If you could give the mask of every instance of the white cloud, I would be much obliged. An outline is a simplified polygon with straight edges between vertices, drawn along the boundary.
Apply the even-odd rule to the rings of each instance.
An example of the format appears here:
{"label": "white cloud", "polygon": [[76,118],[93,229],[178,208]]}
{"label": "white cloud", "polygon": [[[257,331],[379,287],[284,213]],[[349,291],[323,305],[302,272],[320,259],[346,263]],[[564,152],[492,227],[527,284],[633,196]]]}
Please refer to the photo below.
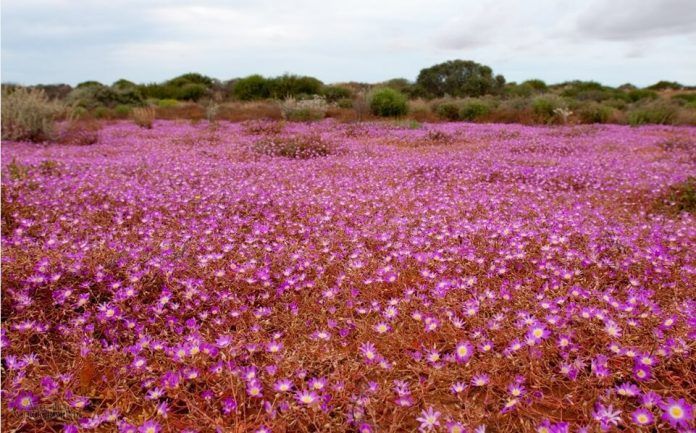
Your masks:
{"label": "white cloud", "polygon": [[511,80],[539,77],[551,81],[589,77],[612,84],[628,81],[647,84],[655,77],[690,82],[694,72],[694,13],[690,0],[623,0],[611,3],[597,0],[587,5],[569,0],[470,0],[367,0],[339,1],[299,0],[291,2],[264,0],[200,0],[192,3],[182,0],[153,0],[146,2],[131,0],[4,0],[2,18],[2,79],[27,82],[77,82],[91,78],[109,82],[124,76],[138,81],[160,80],[183,72],[198,71],[223,79],[257,73],[272,75],[288,72],[312,74],[327,82],[352,80],[377,81],[397,76],[415,78],[420,68],[458,57],[488,64]]}

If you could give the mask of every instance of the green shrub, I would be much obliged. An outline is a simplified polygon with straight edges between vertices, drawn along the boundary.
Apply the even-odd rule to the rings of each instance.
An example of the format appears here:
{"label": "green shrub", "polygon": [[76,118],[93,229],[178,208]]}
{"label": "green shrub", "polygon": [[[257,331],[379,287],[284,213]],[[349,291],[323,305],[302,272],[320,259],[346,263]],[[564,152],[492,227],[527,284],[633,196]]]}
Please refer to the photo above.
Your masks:
{"label": "green shrub", "polygon": [[132,110],[132,106],[122,104],[117,106],[114,109],[114,115],[119,118],[127,118]]}
{"label": "green shrub", "polygon": [[178,91],[176,94],[176,99],[180,100],[191,101],[197,101],[208,93],[208,88],[202,84],[196,83],[186,83],[178,89]]}
{"label": "green shrub", "polygon": [[678,115],[678,108],[673,104],[666,101],[655,101],[637,106],[629,110],[627,115],[628,123],[633,126],[645,124],[672,124]]}
{"label": "green shrub", "polygon": [[636,89],[630,91],[626,93],[626,97],[629,102],[637,102],[643,100],[653,100],[658,98],[658,94],[654,91],[641,89]]}
{"label": "green shrub", "polygon": [[[349,99],[349,101],[352,95],[351,90],[345,87],[333,85],[328,85],[321,88],[320,94],[325,98],[327,102],[332,103],[339,102],[340,100]],[[351,105],[352,107],[352,100]]]}
{"label": "green shrub", "polygon": [[388,88],[381,88],[372,92],[369,97],[369,106],[372,113],[378,116],[384,117],[401,116],[407,114],[408,110],[408,101],[406,96],[394,89]]}
{"label": "green shrub", "polygon": [[578,115],[582,123],[607,123],[611,118],[613,111],[612,107],[595,102],[590,102],[580,107],[578,111]]}
{"label": "green shrub", "polygon": [[652,90],[658,91],[667,90],[681,90],[684,86],[678,82],[674,82],[662,80],[652,85],[647,87],[647,89]]}
{"label": "green shrub", "polygon": [[561,99],[555,96],[540,96],[532,99],[532,110],[538,121],[545,123],[551,123],[556,117],[557,110],[565,108],[566,106],[565,102]]}
{"label": "green shrub", "polygon": [[339,99],[336,103],[340,109],[341,108],[348,109],[353,108],[353,99],[351,98],[341,98],[343,99]]}
{"label": "green shrub", "polygon": [[235,99],[246,101],[253,100],[266,99],[271,96],[270,81],[260,75],[252,75],[247,77],[239,79],[233,82],[232,87],[232,94]]}
{"label": "green shrub", "polygon": [[113,88],[99,84],[91,84],[84,86],[79,86],[71,91],[67,96],[66,100],[69,104],[83,107],[87,109],[94,109],[100,106],[110,107],[111,108],[121,104],[139,106],[144,104],[144,99],[142,93],[138,88],[126,87]]}
{"label": "green shrub", "polygon": [[39,89],[18,88],[11,90],[3,88],[2,92],[1,115],[2,139],[18,141],[45,141],[54,138],[55,121],[58,116],[64,113],[65,108],[61,103],[49,100],[43,90]]}
{"label": "green shrub", "polygon": [[674,95],[670,98],[676,102],[686,106],[696,107],[696,93],[683,93],[681,94]]}
{"label": "green shrub", "polygon": [[161,99],[157,101],[157,106],[161,108],[170,108],[175,107],[180,103],[175,99]]}
{"label": "green shrub", "polygon": [[108,107],[100,106],[96,108],[95,108],[93,112],[95,118],[100,119],[108,119],[112,117],[112,113],[110,109]]}
{"label": "green shrub", "polygon": [[448,101],[435,104],[434,109],[437,116],[443,119],[452,121],[456,121],[460,119],[459,115],[460,111],[460,106],[458,103],[451,101]]}
{"label": "green shrub", "polygon": [[303,95],[311,96],[319,94],[323,85],[321,81],[313,77],[286,74],[268,80],[270,96],[277,99],[283,99],[289,97],[299,97]]}
{"label": "green shrub", "polygon": [[501,75],[494,75],[490,67],[467,60],[453,60],[422,69],[419,73],[416,84],[432,97],[442,97],[446,95],[454,97],[464,97],[469,96],[476,97],[488,94],[496,94],[504,90],[505,78]]}
{"label": "green shrub", "polygon": [[474,121],[491,113],[492,107],[488,102],[473,98],[469,98],[462,101],[461,107],[459,111],[459,115],[460,119],[470,121]]}

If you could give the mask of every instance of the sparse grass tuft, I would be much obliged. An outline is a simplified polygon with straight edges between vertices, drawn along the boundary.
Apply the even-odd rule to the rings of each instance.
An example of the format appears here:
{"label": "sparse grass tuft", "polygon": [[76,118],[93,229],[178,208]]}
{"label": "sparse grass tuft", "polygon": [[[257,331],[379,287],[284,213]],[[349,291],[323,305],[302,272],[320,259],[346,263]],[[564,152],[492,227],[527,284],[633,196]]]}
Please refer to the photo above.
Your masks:
{"label": "sparse grass tuft", "polygon": [[2,139],[17,141],[28,141],[39,142],[51,140],[54,136],[55,119],[65,111],[65,106],[58,102],[49,100],[44,91],[40,89],[31,89],[20,87],[13,89],[3,87],[2,94]]}
{"label": "sparse grass tuft", "polygon": [[144,128],[151,129],[153,125],[155,118],[155,109],[151,107],[138,107],[133,109],[132,114],[134,122],[139,126]]}

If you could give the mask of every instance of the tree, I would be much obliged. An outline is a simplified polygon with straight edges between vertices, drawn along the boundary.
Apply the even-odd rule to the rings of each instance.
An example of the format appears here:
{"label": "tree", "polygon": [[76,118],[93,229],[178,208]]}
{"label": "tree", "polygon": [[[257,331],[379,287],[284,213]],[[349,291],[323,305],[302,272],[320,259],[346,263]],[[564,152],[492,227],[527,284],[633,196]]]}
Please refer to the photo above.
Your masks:
{"label": "tree", "polygon": [[416,81],[417,85],[421,87],[430,97],[441,97],[447,95],[457,97],[476,97],[488,94],[494,94],[499,92],[504,88],[505,80],[502,75],[494,76],[491,68],[468,60],[452,60],[421,70]]}
{"label": "tree", "polygon": [[234,97],[239,100],[250,100],[265,99],[271,96],[269,80],[260,75],[252,75],[247,77],[236,80],[232,86],[232,93]]}

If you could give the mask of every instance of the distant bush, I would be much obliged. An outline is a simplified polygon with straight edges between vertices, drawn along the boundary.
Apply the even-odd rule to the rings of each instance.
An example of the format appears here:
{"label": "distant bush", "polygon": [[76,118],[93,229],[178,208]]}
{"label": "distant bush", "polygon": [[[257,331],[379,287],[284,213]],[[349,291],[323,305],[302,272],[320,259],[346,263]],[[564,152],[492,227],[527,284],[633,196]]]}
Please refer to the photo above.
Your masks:
{"label": "distant bush", "polygon": [[189,101],[196,101],[200,99],[207,94],[208,90],[207,87],[202,84],[196,83],[187,83],[177,89],[179,90],[176,93],[176,99],[180,100]]}
{"label": "distant bush", "polygon": [[112,112],[108,107],[100,106],[98,107],[97,107],[93,110],[93,114],[96,119],[110,119],[112,116]]}
{"label": "distant bush", "polygon": [[444,119],[452,121],[456,121],[460,119],[460,104],[454,101],[448,100],[436,102],[433,106],[434,110],[437,116]]}
{"label": "distant bush", "polygon": [[625,95],[629,102],[637,102],[643,100],[652,100],[658,98],[658,94],[655,91],[640,89],[629,90]]}
{"label": "distant bush", "polygon": [[352,95],[350,88],[340,86],[332,85],[328,85],[321,88],[320,93],[329,103],[335,103],[345,99],[350,100]]}
{"label": "distant bush", "polygon": [[527,86],[528,86],[537,92],[544,92],[548,91],[548,87],[546,83],[542,80],[538,79],[531,79],[523,82],[522,85]]}
{"label": "distant bush", "polygon": [[72,90],[67,96],[66,100],[69,104],[83,107],[87,109],[94,109],[100,106],[112,108],[118,105],[129,105],[140,106],[144,104],[144,99],[142,94],[138,88],[132,87],[123,87],[115,88],[102,85],[98,84],[82,85]]}
{"label": "distant bush", "polygon": [[684,86],[678,82],[668,81],[662,80],[652,85],[647,87],[647,89],[652,90],[658,91],[667,90],[680,90],[684,88]]}
{"label": "distant bush", "polygon": [[57,141],[62,144],[83,146],[97,143],[99,138],[99,131],[101,127],[99,122],[92,120],[86,120],[72,119],[62,125],[61,129],[57,135]]}
{"label": "distant bush", "polygon": [[269,87],[271,97],[278,99],[283,99],[289,97],[294,97],[318,95],[322,89],[323,83],[314,77],[287,74],[267,80]]}
{"label": "distant bush", "polygon": [[55,119],[64,112],[65,108],[61,103],[49,100],[44,91],[40,89],[17,88],[13,90],[8,90],[3,87],[2,92],[1,115],[2,139],[18,141],[45,141],[54,138]]}
{"label": "distant bush", "polygon": [[337,101],[336,102],[337,106],[340,108],[348,109],[353,108],[353,99],[351,98],[342,98]]}
{"label": "distant bush", "polygon": [[280,103],[282,115],[285,120],[294,121],[312,121],[324,119],[328,107],[325,100],[319,96],[312,99],[302,100],[298,100],[290,96]]}
{"label": "distant bush", "polygon": [[628,123],[633,126],[645,124],[672,124],[678,114],[678,108],[673,104],[666,101],[653,101],[653,102],[642,104],[629,110],[627,114]]}
{"label": "distant bush", "polygon": [[132,109],[132,107],[128,105],[123,105],[123,104],[115,107],[113,111],[114,115],[119,118],[127,118],[129,115]]}
{"label": "distant bush", "polygon": [[150,107],[137,107],[132,110],[132,116],[135,124],[143,128],[152,129],[155,118],[155,112],[154,108]]}
{"label": "distant bush", "polygon": [[265,99],[271,97],[271,86],[269,80],[260,75],[252,75],[247,77],[236,80],[232,85],[232,94],[235,99],[246,101]]}
{"label": "distant bush", "polygon": [[694,107],[696,107],[696,93],[683,93],[677,94],[672,96],[671,99],[676,102],[683,105]]}
{"label": "distant bush", "polygon": [[556,96],[540,96],[532,99],[532,110],[538,121],[544,123],[551,123],[557,116],[557,109],[567,108],[565,102],[560,98]]}
{"label": "distant bush", "polygon": [[474,121],[491,113],[492,109],[491,105],[488,101],[484,101],[480,99],[472,98],[468,98],[461,102],[461,107],[459,111],[459,117],[461,120]]}
{"label": "distant bush", "polygon": [[157,106],[161,108],[168,108],[175,107],[180,103],[175,99],[162,99],[157,101]]}
{"label": "distant bush", "polygon": [[381,88],[372,92],[368,97],[370,110],[374,114],[378,116],[385,117],[401,116],[407,114],[408,110],[408,101],[405,95],[394,89],[388,88]]}
{"label": "distant bush", "polygon": [[453,60],[422,69],[417,78],[416,84],[432,97],[442,97],[446,95],[454,97],[462,97],[471,96],[476,97],[488,94],[498,94],[504,89],[505,79],[500,75],[494,76],[490,67],[466,60]]}
{"label": "distant bush", "polygon": [[254,151],[265,155],[290,158],[295,159],[305,159],[326,156],[334,152],[334,147],[331,143],[325,140],[318,134],[298,134],[289,136],[272,136],[263,138],[255,142],[253,146]]}
{"label": "distant bush", "polygon": [[583,105],[576,111],[582,123],[607,123],[611,117],[614,110],[610,107],[596,102],[590,102]]}

